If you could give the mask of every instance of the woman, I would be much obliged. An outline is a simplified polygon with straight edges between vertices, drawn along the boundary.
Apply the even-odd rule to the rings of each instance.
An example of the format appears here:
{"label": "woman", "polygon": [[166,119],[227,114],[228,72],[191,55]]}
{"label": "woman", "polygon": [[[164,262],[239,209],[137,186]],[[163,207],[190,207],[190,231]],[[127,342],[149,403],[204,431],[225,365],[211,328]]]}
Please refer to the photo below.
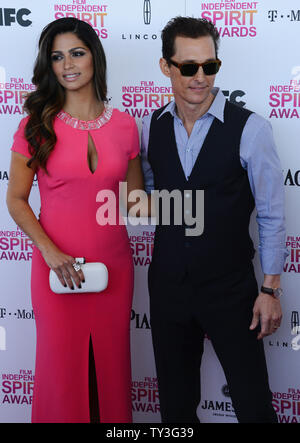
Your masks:
{"label": "woman", "polygon": [[[131,382],[129,326],[133,286],[133,265],[126,228],[122,224],[100,226],[96,219],[97,208],[96,195],[102,189],[111,189],[118,199],[119,182],[127,181],[128,191],[143,188],[139,156],[138,133],[134,119],[127,114],[111,108],[106,103],[106,63],[104,51],[95,31],[85,22],[72,18],[63,18],[49,24],[42,32],[39,43],[39,51],[34,70],[33,82],[37,89],[28,96],[25,104],[28,116],[22,120],[14,138],[7,203],[11,216],[34,243],[31,283],[32,303],[36,318],[37,338],[35,384],[32,413],[32,422],[87,422],[97,420],[103,422],[128,422],[132,420],[130,394]],[[54,294],[49,288],[49,269],[55,271],[62,285],[73,288],[73,280],[78,287],[84,279],[83,273],[74,266],[76,257],[85,257],[87,262],[102,262],[108,267],[109,281],[107,289],[101,293]],[[38,178],[41,200],[40,219],[36,219],[28,200],[35,172]],[[97,396],[93,395],[92,385],[97,388]]]}

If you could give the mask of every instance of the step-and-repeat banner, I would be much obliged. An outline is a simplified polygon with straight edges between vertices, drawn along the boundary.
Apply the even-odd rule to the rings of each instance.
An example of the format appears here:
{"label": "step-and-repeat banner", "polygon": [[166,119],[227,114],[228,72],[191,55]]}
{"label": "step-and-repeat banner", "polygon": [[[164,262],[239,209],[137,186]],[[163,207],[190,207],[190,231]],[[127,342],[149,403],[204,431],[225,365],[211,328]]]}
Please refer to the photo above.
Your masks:
{"label": "step-and-repeat banner", "polygon": [[[140,130],[142,117],[172,100],[172,89],[167,78],[162,75],[159,68],[161,49],[160,33],[168,20],[177,15],[204,17],[215,23],[221,35],[220,57],[224,63],[216,81],[228,100],[255,111],[271,121],[282,165],[286,195],[287,247],[290,253],[284,268],[282,283],[285,293],[282,303],[284,316],[281,328],[273,335],[264,340],[269,369],[273,400],[280,422],[300,423],[300,417],[300,288],[300,228],[299,224],[300,176],[300,152],[299,148],[300,118],[300,59],[298,50],[300,33],[300,0],[260,0],[256,1],[198,0],[45,0],[2,0],[0,6],[0,197],[1,201],[0,228],[0,422],[29,422],[34,382],[35,342],[35,327],[30,298],[30,275],[32,243],[9,216],[5,202],[9,174],[10,150],[13,135],[24,115],[23,105],[26,94],[35,88],[31,83],[33,64],[37,51],[37,43],[42,28],[52,20],[67,16],[77,17],[90,23],[99,35],[107,54],[109,95],[112,105],[135,117]],[[135,267],[135,289],[131,320],[132,354],[132,404],[135,422],[160,422],[159,399],[151,339],[147,283],[147,271],[151,258],[155,228],[150,225],[127,226]],[[197,412],[202,422],[237,422],[228,391],[225,377],[209,340],[207,338],[201,372],[202,399]],[[38,186],[35,181],[29,200],[37,214],[39,210]],[[257,231],[254,213],[250,231],[257,245]],[[262,278],[257,255],[255,265],[259,282]],[[215,266],[222,266],[216,253]]]}

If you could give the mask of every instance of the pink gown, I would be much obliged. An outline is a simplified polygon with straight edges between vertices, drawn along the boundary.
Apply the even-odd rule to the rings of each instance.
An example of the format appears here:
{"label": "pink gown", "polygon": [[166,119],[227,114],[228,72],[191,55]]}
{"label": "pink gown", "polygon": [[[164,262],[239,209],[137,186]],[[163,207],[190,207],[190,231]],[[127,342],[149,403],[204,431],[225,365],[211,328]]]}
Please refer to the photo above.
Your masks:
{"label": "pink gown", "polygon": [[[58,141],[47,162],[48,175],[40,168],[37,173],[41,199],[40,222],[46,233],[62,251],[74,257],[85,257],[86,262],[102,261],[108,268],[109,280],[107,289],[101,293],[69,294],[56,295],[49,288],[49,269],[37,247],[33,252],[31,282],[32,304],[35,314],[37,333],[35,383],[32,410],[32,422],[52,422],[77,423],[90,421],[89,402],[89,343],[91,338],[93,346],[99,401],[100,421],[106,423],[132,422],[130,344],[130,317],[133,288],[133,264],[126,227],[121,224],[100,226],[96,218],[97,211],[102,204],[96,201],[97,192],[105,189],[113,191],[116,197],[117,221],[118,217],[119,182],[125,180],[129,161],[139,154],[138,132],[134,119],[126,113],[107,107],[104,112],[96,121],[88,122],[77,120],[62,112],[55,118],[54,126]],[[30,158],[24,132],[27,117],[21,121],[11,149]],[[98,166],[93,174],[89,168],[87,154],[89,133],[92,138],[98,154]]]}

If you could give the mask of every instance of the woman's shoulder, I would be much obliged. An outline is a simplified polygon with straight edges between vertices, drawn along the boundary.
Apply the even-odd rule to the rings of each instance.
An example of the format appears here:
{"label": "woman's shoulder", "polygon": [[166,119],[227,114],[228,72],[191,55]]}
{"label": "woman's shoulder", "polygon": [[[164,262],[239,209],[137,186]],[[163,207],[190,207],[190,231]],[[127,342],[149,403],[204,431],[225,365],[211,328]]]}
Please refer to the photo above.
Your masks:
{"label": "woman's shoulder", "polygon": [[24,129],[26,125],[29,120],[29,115],[27,115],[21,119],[18,124],[18,129]]}
{"label": "woman's shoulder", "polygon": [[121,111],[117,108],[113,108],[113,114],[114,118],[115,118],[122,122],[127,123],[130,125],[132,125],[136,124],[135,118],[124,111]]}

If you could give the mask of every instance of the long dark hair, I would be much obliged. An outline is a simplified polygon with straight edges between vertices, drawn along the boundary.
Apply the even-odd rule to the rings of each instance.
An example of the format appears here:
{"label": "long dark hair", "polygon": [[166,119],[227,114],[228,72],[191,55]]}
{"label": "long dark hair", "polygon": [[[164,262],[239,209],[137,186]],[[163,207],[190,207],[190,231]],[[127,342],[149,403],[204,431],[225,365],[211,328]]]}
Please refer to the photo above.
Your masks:
{"label": "long dark hair", "polygon": [[35,91],[29,94],[25,102],[24,107],[29,116],[25,129],[25,137],[29,144],[29,151],[32,157],[27,164],[30,167],[33,163],[47,171],[46,165],[48,158],[56,143],[57,138],[53,126],[53,122],[56,115],[63,107],[65,100],[65,90],[58,82],[52,69],[51,54],[54,38],[59,34],[70,32],[74,33],[90,50],[93,56],[94,70],[94,86],[98,99],[102,101],[107,101],[106,66],[106,57],[101,43],[97,34],[91,26],[85,22],[72,17],[58,19],[52,22],[45,27],[42,32],[39,41],[39,50],[34,67],[32,82],[36,87]]}

